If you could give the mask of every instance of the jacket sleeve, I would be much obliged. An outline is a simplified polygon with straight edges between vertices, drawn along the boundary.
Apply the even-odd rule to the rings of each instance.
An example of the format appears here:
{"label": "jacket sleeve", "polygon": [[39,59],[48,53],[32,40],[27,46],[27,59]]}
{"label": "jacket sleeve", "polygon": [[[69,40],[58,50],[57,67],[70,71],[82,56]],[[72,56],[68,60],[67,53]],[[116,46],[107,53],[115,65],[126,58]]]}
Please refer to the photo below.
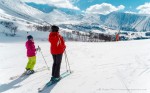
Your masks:
{"label": "jacket sleeve", "polygon": [[50,40],[51,36],[51,32],[49,35],[48,41],[51,42],[51,38]]}
{"label": "jacket sleeve", "polygon": [[60,36],[62,44],[64,47],[65,50],[66,48],[66,47],[64,39],[62,36]]}
{"label": "jacket sleeve", "polygon": [[32,46],[31,48],[35,53],[36,49],[34,43],[35,42],[32,42]]}

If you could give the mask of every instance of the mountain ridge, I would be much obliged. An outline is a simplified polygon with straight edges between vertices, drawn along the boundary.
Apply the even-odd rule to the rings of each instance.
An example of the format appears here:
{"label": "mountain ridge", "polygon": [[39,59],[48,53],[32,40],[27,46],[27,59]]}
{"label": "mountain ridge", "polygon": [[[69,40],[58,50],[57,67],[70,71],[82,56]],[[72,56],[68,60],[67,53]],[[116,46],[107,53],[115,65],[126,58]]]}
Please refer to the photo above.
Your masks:
{"label": "mountain ridge", "polygon": [[[2,12],[3,15],[7,15],[18,18],[20,20],[26,20],[30,22],[41,24],[45,22],[49,25],[49,24],[62,25],[60,26],[64,28],[66,27],[69,29],[73,30],[90,31],[94,30],[107,31],[107,29],[119,30],[130,31],[150,31],[150,16],[148,15],[144,15],[127,13],[117,12],[113,12],[109,14],[105,15],[95,14],[90,14],[82,12],[78,12],[78,10],[67,9],[65,8],[60,8],[53,5],[50,5],[46,4],[51,7],[49,8],[51,9],[49,13],[45,13],[39,10],[39,9],[27,4],[28,3],[23,2],[19,0],[15,1],[16,2],[9,0],[1,0],[0,3],[1,4],[0,9],[4,11],[5,12]],[[106,29],[103,27],[107,27]]]}

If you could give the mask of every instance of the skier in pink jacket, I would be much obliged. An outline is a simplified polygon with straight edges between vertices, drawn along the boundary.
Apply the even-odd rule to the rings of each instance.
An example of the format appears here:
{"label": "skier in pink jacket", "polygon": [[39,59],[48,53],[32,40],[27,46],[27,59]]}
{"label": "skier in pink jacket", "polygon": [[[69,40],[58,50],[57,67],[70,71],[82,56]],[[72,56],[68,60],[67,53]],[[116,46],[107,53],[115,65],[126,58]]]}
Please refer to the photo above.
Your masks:
{"label": "skier in pink jacket", "polygon": [[26,73],[29,74],[33,74],[34,72],[34,70],[33,69],[36,63],[36,51],[38,51],[38,47],[36,50],[34,43],[33,37],[30,35],[28,36],[27,37],[28,40],[25,45],[27,50],[28,64],[27,62],[26,69]]}

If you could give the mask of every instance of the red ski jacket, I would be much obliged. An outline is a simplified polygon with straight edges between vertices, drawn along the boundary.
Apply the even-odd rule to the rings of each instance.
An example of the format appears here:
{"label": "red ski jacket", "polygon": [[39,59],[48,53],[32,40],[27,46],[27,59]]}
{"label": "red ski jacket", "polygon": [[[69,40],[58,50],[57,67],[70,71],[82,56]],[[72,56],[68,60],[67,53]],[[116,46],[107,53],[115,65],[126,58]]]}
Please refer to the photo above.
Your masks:
{"label": "red ski jacket", "polygon": [[36,55],[35,51],[36,52],[35,46],[33,41],[29,40],[26,42],[27,55],[29,57],[35,56]]}
{"label": "red ski jacket", "polygon": [[119,34],[117,34],[116,37],[116,41],[119,41]]}
{"label": "red ski jacket", "polygon": [[49,41],[51,44],[50,50],[51,54],[55,55],[58,54],[63,54],[64,51],[66,47],[63,37],[58,33],[60,32],[50,32],[49,37]]}

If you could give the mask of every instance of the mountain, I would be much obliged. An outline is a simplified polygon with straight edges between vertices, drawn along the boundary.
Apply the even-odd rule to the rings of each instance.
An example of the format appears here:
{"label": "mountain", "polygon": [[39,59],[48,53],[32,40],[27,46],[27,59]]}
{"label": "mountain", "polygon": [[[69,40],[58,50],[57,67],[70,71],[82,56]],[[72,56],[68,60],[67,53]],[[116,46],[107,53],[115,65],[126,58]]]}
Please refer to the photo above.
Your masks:
{"label": "mountain", "polygon": [[76,22],[75,23],[81,19],[79,18],[83,16],[81,14],[83,13],[79,10],[76,10],[64,8],[61,8],[53,5],[47,4],[39,4],[32,2],[26,2],[27,5],[34,8],[39,10],[40,11],[44,13],[44,15],[40,17],[43,19],[43,20],[48,22],[52,24],[61,24],[72,23]]}
{"label": "mountain", "polygon": [[53,11],[55,9],[56,9],[69,15],[75,15],[83,13],[79,10],[69,9],[65,8],[61,8],[53,5],[47,4],[39,4],[32,2],[26,2],[26,4],[39,10],[45,13],[49,13]]}
{"label": "mountain", "polygon": [[40,19],[40,15],[44,14],[42,13],[44,12],[41,12],[38,10],[27,5],[19,0],[1,0],[0,3],[0,9],[4,11],[3,14],[5,13],[5,15],[9,15],[14,17],[17,18],[23,19],[29,21],[35,22],[39,22],[43,20]]}
{"label": "mountain", "polygon": [[103,32],[108,30],[109,29],[116,30],[120,29],[126,31],[150,31],[150,16],[148,15],[131,14],[127,13],[114,12],[107,15],[90,14],[84,13],[79,10],[68,9],[66,8],[61,8],[53,5],[45,4],[37,4],[32,2],[28,3],[25,3],[19,0],[11,1],[13,0],[1,0],[0,3],[0,15],[1,13],[0,19],[1,19],[17,23],[18,24],[23,24],[23,25],[28,23],[37,24],[55,24],[60,26],[61,27],[66,29],[67,28],[72,30],[83,31],[88,31],[98,30]]}
{"label": "mountain", "polygon": [[114,29],[119,29],[127,31],[150,31],[150,16],[149,16],[134,14],[124,13],[115,12],[111,13],[107,15],[106,15],[104,18],[102,14],[102,17],[105,19],[100,20],[104,22],[104,26],[105,25]]}
{"label": "mountain", "polygon": [[26,2],[26,4],[39,10],[45,13],[49,13],[53,11],[55,9],[57,9],[57,7],[51,5],[51,6],[47,4],[38,4],[31,2]]}
{"label": "mountain", "polygon": [[[52,20],[48,20],[48,22],[53,23],[59,24],[63,27],[67,27],[67,28],[75,30],[81,30],[85,31],[89,30],[93,30],[92,28],[94,27],[95,30],[95,25],[96,23],[97,27],[99,31],[99,27],[104,26],[111,29],[117,30],[119,29],[127,31],[150,31],[150,16],[148,15],[143,15],[127,13],[115,12],[113,12],[107,15],[103,15],[89,14],[84,13],[79,10],[75,10],[63,8],[60,8],[56,6],[45,4],[38,4],[31,2],[29,3],[25,3],[28,5],[35,8],[40,10],[41,11],[45,13],[47,13],[47,17]],[[47,18],[43,19],[46,21]],[[60,16],[57,15],[59,14]],[[55,15],[57,16],[54,16]],[[65,20],[62,20],[63,19]]]}
{"label": "mountain", "polygon": [[[13,0],[1,0],[0,3],[0,15],[1,13],[0,19],[6,20],[9,21],[13,21],[14,23],[18,23],[18,22],[22,23],[27,22],[33,23],[42,24],[46,22],[47,23],[57,24],[60,23],[62,24],[68,22],[73,20],[71,19],[75,19],[73,21],[75,20],[76,22],[76,18],[73,17],[75,16],[69,15],[69,14],[71,10],[67,9],[59,8],[55,8],[57,7],[51,6],[51,8],[50,13],[46,13],[39,10],[38,8],[32,7],[23,2],[19,0],[11,1]],[[65,11],[67,12],[64,12]]]}
{"label": "mountain", "polygon": [[71,24],[69,25],[71,26],[66,26],[69,27],[71,29],[75,29],[79,31],[81,30],[84,31],[98,30],[103,31],[107,31],[109,29],[116,30],[120,30],[118,29],[125,31],[150,31],[150,16],[148,15],[131,14],[127,13],[126,13],[115,12],[111,13],[107,15],[101,15],[89,14],[79,15],[81,16],[79,20],[78,18],[78,24],[72,24],[68,23],[67,25]]}

